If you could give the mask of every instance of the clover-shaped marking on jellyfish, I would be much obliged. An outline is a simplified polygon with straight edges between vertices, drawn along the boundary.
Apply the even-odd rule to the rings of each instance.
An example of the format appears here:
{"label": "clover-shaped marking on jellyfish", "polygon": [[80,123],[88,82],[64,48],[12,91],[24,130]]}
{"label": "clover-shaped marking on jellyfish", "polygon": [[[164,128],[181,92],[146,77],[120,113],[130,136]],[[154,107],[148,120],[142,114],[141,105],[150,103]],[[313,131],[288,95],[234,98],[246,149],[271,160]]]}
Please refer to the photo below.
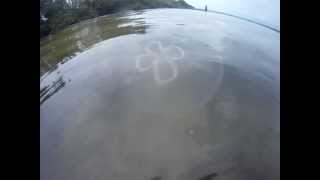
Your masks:
{"label": "clover-shaped marking on jellyfish", "polygon": [[[175,61],[182,59],[185,55],[183,49],[177,46],[173,45],[168,45],[167,47],[163,47],[161,43],[162,42],[157,41],[149,44],[150,45],[145,48],[145,54],[139,55],[136,60],[136,67],[139,72],[144,72],[150,70],[154,71],[153,72],[153,77],[157,84],[161,85],[166,84],[172,81],[177,77],[178,73],[177,65],[176,65]],[[161,78],[160,73],[160,67],[158,67],[162,64],[167,65],[172,73],[170,77],[166,78]]]}

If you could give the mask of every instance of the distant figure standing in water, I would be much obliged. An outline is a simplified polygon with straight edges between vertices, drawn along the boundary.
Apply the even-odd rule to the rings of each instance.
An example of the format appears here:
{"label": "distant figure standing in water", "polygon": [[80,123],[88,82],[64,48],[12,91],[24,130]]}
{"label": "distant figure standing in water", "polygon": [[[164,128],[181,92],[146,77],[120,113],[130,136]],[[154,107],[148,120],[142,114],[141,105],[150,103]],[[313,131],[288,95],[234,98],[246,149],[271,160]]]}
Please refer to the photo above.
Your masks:
{"label": "distant figure standing in water", "polygon": [[207,11],[207,5],[205,5],[205,11]]}

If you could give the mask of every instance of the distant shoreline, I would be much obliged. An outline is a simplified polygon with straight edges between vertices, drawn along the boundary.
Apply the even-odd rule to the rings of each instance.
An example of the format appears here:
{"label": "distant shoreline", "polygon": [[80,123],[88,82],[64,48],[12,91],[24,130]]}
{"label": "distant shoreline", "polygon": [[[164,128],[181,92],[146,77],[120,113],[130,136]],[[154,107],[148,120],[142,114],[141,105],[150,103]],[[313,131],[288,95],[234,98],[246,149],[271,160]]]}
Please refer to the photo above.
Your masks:
{"label": "distant shoreline", "polygon": [[[274,31],[280,33],[280,30],[274,27],[269,26],[255,21],[250,19],[234,15],[227,13],[222,12],[213,10],[207,10],[207,12],[211,12],[213,13],[220,14],[232,17],[243,20],[249,22],[259,25]],[[204,11],[204,9],[202,9],[194,8],[194,10]]]}

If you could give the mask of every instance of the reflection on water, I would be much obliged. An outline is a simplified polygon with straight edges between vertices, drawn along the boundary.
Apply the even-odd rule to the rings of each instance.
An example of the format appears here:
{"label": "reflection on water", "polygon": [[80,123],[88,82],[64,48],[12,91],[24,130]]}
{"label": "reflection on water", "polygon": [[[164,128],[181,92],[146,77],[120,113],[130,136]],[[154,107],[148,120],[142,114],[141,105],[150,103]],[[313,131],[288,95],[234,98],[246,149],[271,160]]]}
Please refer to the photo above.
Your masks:
{"label": "reflection on water", "polygon": [[190,10],[160,9],[111,15],[89,20],[73,26],[41,42],[40,112],[41,117],[40,140],[41,179],[51,180],[88,179],[172,180],[176,179],[191,180],[205,179],[252,180],[279,179],[280,137],[279,114],[280,104],[279,89],[280,79],[279,34],[264,27],[219,14]]}
{"label": "reflection on water", "polygon": [[42,75],[46,72],[52,69],[58,62],[62,61],[62,63],[70,59],[80,52],[84,51],[89,48],[93,45],[104,40],[123,35],[131,34],[133,33],[137,34],[141,33],[145,33],[145,29],[148,28],[143,19],[139,18],[131,18],[127,14],[133,15],[137,15],[142,13],[144,11],[138,11],[133,13],[121,13],[105,16],[99,17],[79,23],[63,30],[54,35],[52,35],[41,41],[40,42],[40,75]]}
{"label": "reflection on water", "polygon": [[40,105],[51,96],[55,93],[61,88],[65,86],[65,82],[62,77],[61,75],[56,81],[52,81],[54,82],[50,85],[48,85],[46,86],[41,88],[40,91]]}

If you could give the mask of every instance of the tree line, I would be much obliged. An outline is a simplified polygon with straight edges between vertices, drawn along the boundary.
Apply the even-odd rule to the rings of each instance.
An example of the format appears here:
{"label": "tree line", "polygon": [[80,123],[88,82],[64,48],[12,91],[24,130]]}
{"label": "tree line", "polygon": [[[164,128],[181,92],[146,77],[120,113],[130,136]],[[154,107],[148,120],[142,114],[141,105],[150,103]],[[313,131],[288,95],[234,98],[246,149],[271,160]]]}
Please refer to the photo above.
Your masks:
{"label": "tree line", "polygon": [[154,8],[193,8],[189,5],[183,0],[40,0],[40,38],[41,38],[57,31],[67,26],[81,21],[99,16],[116,12],[123,10],[136,10]]}

